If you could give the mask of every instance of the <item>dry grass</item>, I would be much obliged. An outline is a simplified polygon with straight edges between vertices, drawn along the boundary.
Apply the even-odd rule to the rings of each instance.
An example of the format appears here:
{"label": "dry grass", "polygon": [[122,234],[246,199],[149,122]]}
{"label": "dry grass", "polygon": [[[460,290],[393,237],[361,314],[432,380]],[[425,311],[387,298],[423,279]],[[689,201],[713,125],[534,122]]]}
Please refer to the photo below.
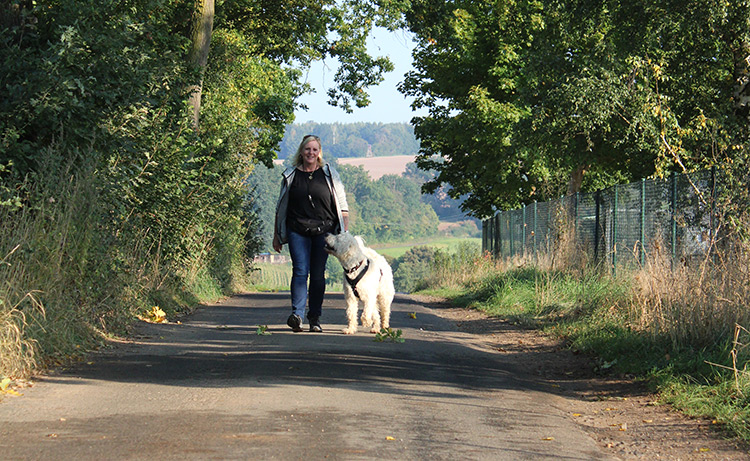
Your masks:
{"label": "dry grass", "polygon": [[91,184],[72,180],[58,185],[57,193],[45,195],[38,189],[29,193],[34,204],[20,209],[0,208],[0,288],[0,377],[24,378],[41,366],[62,361],[68,356],[97,342],[107,330],[127,316],[121,309],[120,301],[127,295],[111,272],[112,261],[102,257],[104,245],[97,239],[95,215],[98,211]]}
{"label": "dry grass", "polygon": [[642,330],[657,335],[667,334],[675,347],[691,347],[698,348],[709,347],[731,336],[736,325],[748,324],[750,316],[750,252],[746,244],[739,240],[721,249],[717,249],[697,264],[690,265],[675,261],[657,251],[651,253],[642,268],[633,275],[635,289],[631,315]]}

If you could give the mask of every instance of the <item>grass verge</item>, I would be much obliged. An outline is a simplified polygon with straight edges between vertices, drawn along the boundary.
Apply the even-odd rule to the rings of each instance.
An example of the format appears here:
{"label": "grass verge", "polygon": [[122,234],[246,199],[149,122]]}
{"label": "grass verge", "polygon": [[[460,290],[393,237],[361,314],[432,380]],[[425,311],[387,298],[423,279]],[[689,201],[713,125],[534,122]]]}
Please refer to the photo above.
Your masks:
{"label": "grass verge", "polygon": [[[516,260],[497,262],[478,255],[459,270],[435,267],[422,293],[446,298],[456,305],[480,310],[490,315],[504,318],[531,328],[536,328],[563,339],[571,348],[596,357],[597,372],[627,375],[647,383],[663,400],[689,415],[710,419],[744,441],[750,441],[750,375],[746,372],[750,359],[744,345],[750,344],[750,334],[744,327],[750,320],[747,309],[738,309],[738,305],[747,306],[749,283],[745,272],[747,253],[737,251],[730,257],[718,258],[720,265],[702,266],[691,269],[665,270],[665,264],[656,260],[629,272],[622,270],[616,278],[588,264],[562,269],[543,260]],[[455,260],[441,263],[456,265]]]}

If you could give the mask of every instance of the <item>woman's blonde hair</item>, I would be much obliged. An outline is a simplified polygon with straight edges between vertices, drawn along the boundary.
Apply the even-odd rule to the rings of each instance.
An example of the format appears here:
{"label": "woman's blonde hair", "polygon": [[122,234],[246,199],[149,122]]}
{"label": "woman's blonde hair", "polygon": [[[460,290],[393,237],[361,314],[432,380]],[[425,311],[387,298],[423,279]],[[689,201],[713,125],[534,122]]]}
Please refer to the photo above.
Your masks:
{"label": "woman's blonde hair", "polygon": [[316,141],[320,147],[317,162],[321,168],[324,164],[322,156],[323,151],[321,142],[319,137],[315,135],[307,135],[303,137],[302,141],[299,146],[293,162],[295,166],[299,166],[303,164],[302,153],[304,148],[306,144],[312,141]]}

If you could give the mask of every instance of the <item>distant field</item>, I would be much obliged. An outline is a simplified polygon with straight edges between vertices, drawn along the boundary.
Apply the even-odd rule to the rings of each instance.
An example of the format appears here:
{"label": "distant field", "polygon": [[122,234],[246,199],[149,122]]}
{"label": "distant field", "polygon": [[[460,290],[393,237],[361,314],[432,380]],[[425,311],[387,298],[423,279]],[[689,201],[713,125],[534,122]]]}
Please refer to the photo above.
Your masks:
{"label": "distant field", "polygon": [[338,163],[343,164],[356,166],[361,165],[368,172],[371,179],[376,180],[387,174],[401,175],[405,170],[408,163],[414,162],[414,156],[410,155],[402,155],[400,156],[370,157],[368,158],[341,158],[337,159]]}
{"label": "distant field", "polygon": [[[291,279],[292,267],[291,263],[278,264],[264,263],[256,263],[254,266],[256,270],[253,283],[251,283],[251,289],[258,291],[289,291]],[[327,292],[334,292],[341,291],[341,281],[335,280],[331,284],[327,284],[326,289]]]}
{"label": "distant field", "polygon": [[481,248],[481,238],[456,238],[447,237],[445,238],[427,239],[416,241],[400,243],[384,244],[376,244],[372,247],[380,253],[393,258],[397,258],[401,256],[413,247],[420,246],[428,246],[449,251],[454,251],[458,245],[464,242],[474,243]]}
{"label": "distant field", "polygon": [[[356,166],[361,165],[368,172],[371,179],[376,180],[387,174],[401,175],[405,170],[408,163],[414,162],[414,156],[410,155],[402,155],[400,156],[390,156],[363,158],[341,158],[337,159],[338,163],[343,164]],[[283,159],[276,159],[273,164],[282,165],[284,161]]]}

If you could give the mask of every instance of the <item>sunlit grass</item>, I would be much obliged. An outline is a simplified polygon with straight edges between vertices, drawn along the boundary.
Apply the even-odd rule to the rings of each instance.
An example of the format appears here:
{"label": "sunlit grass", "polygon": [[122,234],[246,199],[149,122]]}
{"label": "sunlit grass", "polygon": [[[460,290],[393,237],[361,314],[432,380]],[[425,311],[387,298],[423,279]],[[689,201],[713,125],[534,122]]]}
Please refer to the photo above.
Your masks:
{"label": "sunlit grass", "polygon": [[377,252],[391,258],[395,259],[402,256],[410,249],[416,246],[427,246],[448,251],[455,251],[456,248],[463,243],[472,243],[481,246],[481,238],[461,238],[441,237],[432,239],[423,239],[406,242],[382,244],[376,244],[372,246]]}
{"label": "sunlit grass", "polygon": [[[692,268],[681,266],[674,270],[655,254],[643,267],[619,270],[617,278],[572,253],[562,256],[495,261],[476,254],[472,261],[465,258],[449,258],[436,268],[428,279],[428,288],[419,293],[448,298],[456,305],[476,309],[526,326],[540,329],[565,340],[570,348],[596,356],[602,372],[629,373],[647,382],[661,393],[663,399],[690,415],[713,418],[719,427],[724,427],[745,440],[750,440],[750,375],[746,370],[750,357],[750,333],[740,326],[750,324],[750,283],[748,251],[742,243],[727,247],[733,249]],[[463,267],[456,267],[456,261],[463,261]]]}

